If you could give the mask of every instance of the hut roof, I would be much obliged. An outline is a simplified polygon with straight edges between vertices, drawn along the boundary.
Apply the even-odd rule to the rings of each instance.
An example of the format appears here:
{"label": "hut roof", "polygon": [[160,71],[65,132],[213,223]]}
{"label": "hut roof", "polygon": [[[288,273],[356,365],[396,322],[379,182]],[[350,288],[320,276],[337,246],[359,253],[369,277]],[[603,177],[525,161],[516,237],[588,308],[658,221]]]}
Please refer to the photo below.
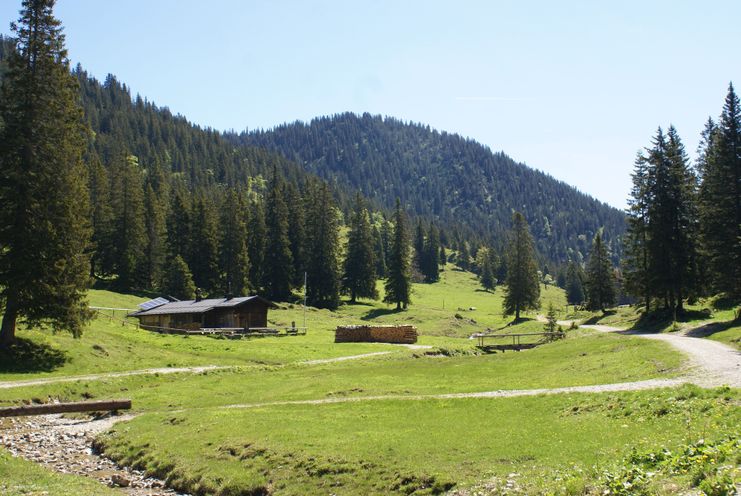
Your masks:
{"label": "hut roof", "polygon": [[170,302],[148,309],[141,310],[131,313],[130,316],[160,315],[171,314],[181,314],[204,313],[217,308],[231,308],[236,307],[251,301],[261,301],[265,303],[270,307],[276,307],[275,304],[259,296],[245,296],[247,297],[224,298],[212,299],[190,300]]}

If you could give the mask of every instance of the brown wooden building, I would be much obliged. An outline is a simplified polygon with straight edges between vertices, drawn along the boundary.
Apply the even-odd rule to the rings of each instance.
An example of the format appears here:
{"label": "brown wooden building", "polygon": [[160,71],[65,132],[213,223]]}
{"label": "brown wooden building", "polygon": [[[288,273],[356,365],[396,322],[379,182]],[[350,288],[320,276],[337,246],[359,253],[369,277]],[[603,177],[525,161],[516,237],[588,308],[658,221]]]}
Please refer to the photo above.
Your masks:
{"label": "brown wooden building", "polygon": [[163,299],[153,300],[156,306],[145,308],[129,315],[138,318],[143,327],[171,329],[187,329],[192,330],[204,328],[239,328],[243,329],[267,327],[267,316],[268,308],[277,306],[271,302],[259,296],[191,300],[170,302]]}

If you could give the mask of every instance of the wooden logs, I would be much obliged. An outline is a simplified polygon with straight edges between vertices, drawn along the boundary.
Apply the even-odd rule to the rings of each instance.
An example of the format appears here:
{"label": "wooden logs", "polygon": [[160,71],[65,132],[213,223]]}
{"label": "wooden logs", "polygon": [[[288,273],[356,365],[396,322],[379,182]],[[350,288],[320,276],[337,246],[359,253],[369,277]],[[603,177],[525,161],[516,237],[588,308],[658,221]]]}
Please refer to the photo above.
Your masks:
{"label": "wooden logs", "polygon": [[357,326],[337,326],[335,333],[335,342],[382,342],[387,343],[410,344],[416,343],[418,334],[415,326],[407,325],[359,325]]}
{"label": "wooden logs", "polygon": [[132,404],[130,399],[118,400],[96,401],[43,404],[24,405],[15,407],[6,407],[0,408],[0,417],[30,416],[35,415],[42,415],[58,413],[87,412],[102,411],[123,410],[130,409]]}

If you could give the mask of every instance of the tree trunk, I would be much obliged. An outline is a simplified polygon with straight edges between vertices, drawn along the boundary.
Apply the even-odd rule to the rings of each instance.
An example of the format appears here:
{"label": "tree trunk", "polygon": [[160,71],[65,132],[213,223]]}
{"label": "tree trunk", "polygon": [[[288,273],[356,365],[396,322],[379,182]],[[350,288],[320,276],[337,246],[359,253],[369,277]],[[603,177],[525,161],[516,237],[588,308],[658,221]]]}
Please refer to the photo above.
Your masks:
{"label": "tree trunk", "polygon": [[18,314],[18,308],[16,300],[14,296],[10,295],[7,300],[5,312],[3,316],[2,323],[0,330],[0,347],[7,347],[15,343],[15,338],[16,322]]}

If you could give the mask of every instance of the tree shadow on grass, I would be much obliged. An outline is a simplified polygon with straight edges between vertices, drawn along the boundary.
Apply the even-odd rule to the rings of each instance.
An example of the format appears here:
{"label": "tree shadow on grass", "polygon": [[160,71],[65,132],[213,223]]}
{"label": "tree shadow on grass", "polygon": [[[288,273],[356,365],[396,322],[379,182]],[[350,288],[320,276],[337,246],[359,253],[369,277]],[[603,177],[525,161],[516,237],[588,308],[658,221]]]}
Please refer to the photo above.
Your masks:
{"label": "tree shadow on grass", "polygon": [[603,313],[599,315],[595,315],[585,320],[582,324],[585,325],[596,325],[600,324],[601,320],[606,317],[616,314],[616,310],[608,310]]}
{"label": "tree shadow on grass", "polygon": [[62,366],[68,359],[66,353],[60,350],[54,348],[46,344],[41,344],[22,338],[17,338],[15,343],[9,347],[5,348],[0,348],[0,373],[19,373],[42,372],[50,372]]}
{"label": "tree shadow on grass", "polygon": [[741,320],[729,320],[731,321],[718,322],[714,322],[706,324],[690,330],[686,334],[687,336],[704,338],[720,332],[722,332],[732,327],[741,326]]}
{"label": "tree shadow on grass", "polygon": [[379,317],[396,313],[400,313],[405,310],[398,310],[394,307],[395,308],[376,308],[367,312],[366,314],[361,317],[361,320],[367,321],[372,320]]}

